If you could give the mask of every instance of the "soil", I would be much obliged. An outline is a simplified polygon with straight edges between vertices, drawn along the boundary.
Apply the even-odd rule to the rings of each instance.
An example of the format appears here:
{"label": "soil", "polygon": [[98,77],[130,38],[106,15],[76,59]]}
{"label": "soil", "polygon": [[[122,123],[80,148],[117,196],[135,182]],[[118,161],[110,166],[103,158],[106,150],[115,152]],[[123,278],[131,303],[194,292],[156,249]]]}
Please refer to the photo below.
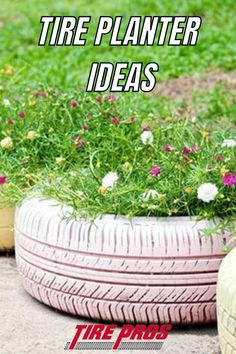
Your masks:
{"label": "soil", "polygon": [[[1,318],[0,335],[0,353],[5,354],[22,354],[26,353],[39,354],[55,354],[65,353],[64,348],[65,344],[73,338],[76,324],[91,324],[91,322],[78,318],[72,317],[59,312],[55,311],[31,298],[23,289],[20,283],[20,279],[16,268],[15,257],[1,257],[0,258],[0,267],[1,271],[0,280],[0,314]],[[220,354],[217,332],[216,326],[211,326],[186,328],[175,328],[171,333],[159,353],[168,354],[189,354],[193,353],[200,354]],[[121,351],[124,353],[143,353],[143,351]],[[83,353],[97,354],[99,351],[83,351]],[[115,353],[110,351],[104,351],[104,353]],[[145,351],[146,353],[154,353],[154,351]]]}
{"label": "soil", "polygon": [[171,79],[158,83],[155,88],[153,92],[155,94],[168,97],[169,99],[176,100],[176,99],[183,100],[187,103],[191,103],[193,93],[197,91],[200,94],[213,89],[217,83],[221,83],[225,86],[230,89],[236,89],[236,71],[231,72],[213,71],[208,73],[193,75],[195,76],[183,76],[179,78]]}

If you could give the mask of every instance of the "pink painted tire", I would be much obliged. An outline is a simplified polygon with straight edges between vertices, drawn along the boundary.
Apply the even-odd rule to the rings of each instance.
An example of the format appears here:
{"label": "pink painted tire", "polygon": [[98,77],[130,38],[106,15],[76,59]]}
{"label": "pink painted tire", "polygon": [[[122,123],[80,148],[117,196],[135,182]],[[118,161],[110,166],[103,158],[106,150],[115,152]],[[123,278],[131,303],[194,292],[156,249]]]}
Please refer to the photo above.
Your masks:
{"label": "pink painted tire", "polygon": [[49,306],[76,315],[100,321],[151,323],[164,323],[183,324],[208,323],[216,321],[216,285],[218,269],[224,255],[222,251],[226,240],[223,236],[201,237],[201,230],[210,224],[206,221],[197,222],[187,217],[163,218],[136,217],[131,221],[124,217],[105,216],[93,222],[63,219],[62,216],[71,212],[71,208],[58,206],[57,201],[32,199],[24,202],[17,210],[15,223],[17,264],[25,290],[38,300]]}

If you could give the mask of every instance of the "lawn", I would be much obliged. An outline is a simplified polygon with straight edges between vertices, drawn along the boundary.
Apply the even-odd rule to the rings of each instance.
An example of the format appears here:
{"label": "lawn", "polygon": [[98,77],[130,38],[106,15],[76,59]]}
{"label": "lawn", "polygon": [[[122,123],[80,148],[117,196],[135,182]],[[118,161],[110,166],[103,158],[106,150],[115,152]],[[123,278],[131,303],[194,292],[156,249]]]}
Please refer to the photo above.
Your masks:
{"label": "lawn", "polygon": [[[216,69],[231,70],[236,67],[236,23],[233,15],[236,11],[236,2],[232,0],[227,0],[223,2],[219,0],[192,0],[183,2],[179,0],[161,1],[151,0],[147,2],[142,0],[133,1],[129,0],[123,0],[108,2],[101,0],[94,1],[74,0],[70,1],[26,0],[1,0],[0,9],[0,66],[13,65],[15,74],[11,81],[11,89],[18,91],[18,87],[24,85],[34,86],[40,82],[44,85],[56,85],[64,89],[73,88],[84,90],[89,73],[90,66],[93,61],[108,61],[112,62],[121,61],[140,61],[146,63],[153,61],[158,62],[160,69],[156,80],[163,80],[168,78]],[[195,15],[202,15],[202,23],[197,47],[170,47],[166,46],[158,47],[109,47],[105,40],[99,48],[92,45],[99,15],[123,15],[123,23],[122,32],[129,16],[133,15],[180,15],[184,16]],[[92,19],[89,29],[86,47],[38,47],[37,45],[41,28],[40,17],[46,15],[71,15],[75,16],[84,15],[91,15]]]}
{"label": "lawn", "polygon": [[[114,161],[113,150],[109,151],[114,136],[117,132],[110,121],[106,121],[104,127],[100,125],[102,118],[117,119],[122,122],[121,126],[120,145],[123,149],[121,134],[130,135],[124,128],[132,115],[137,118],[138,126],[126,142],[127,152],[132,148],[131,141],[140,149],[140,135],[145,124],[152,126],[156,141],[165,145],[165,139],[159,140],[161,134],[172,141],[171,126],[175,128],[175,119],[183,118],[191,122],[190,135],[187,128],[176,125],[182,135],[172,140],[177,150],[177,164],[181,159],[181,148],[191,143],[194,147],[194,142],[190,139],[191,131],[202,149],[201,155],[204,162],[199,163],[199,173],[194,181],[190,175],[188,182],[192,185],[196,197],[197,186],[204,181],[205,166],[212,165],[206,162],[215,158],[215,147],[220,148],[224,139],[231,139],[235,138],[236,106],[235,84],[230,87],[219,82],[209,90],[193,92],[190,103],[182,99],[173,100],[153,94],[133,93],[122,93],[114,106],[106,106],[106,96],[100,99],[105,103],[98,109],[96,95],[83,96],[91,65],[93,61],[118,62],[124,61],[149,63],[153,61],[158,63],[160,68],[157,79],[165,84],[165,80],[210,72],[233,72],[236,67],[236,24],[231,14],[236,13],[236,2],[232,0],[225,0],[223,4],[220,0],[172,1],[131,1],[125,0],[109,2],[97,1],[41,1],[31,0],[17,1],[1,0],[0,9],[0,120],[1,140],[12,138],[12,146],[0,150],[0,171],[8,182],[6,188],[1,190],[1,201],[13,204],[18,200],[19,190],[27,189],[39,179],[44,183],[41,172],[45,168],[59,176],[71,168],[80,170],[101,145],[101,137],[105,136],[106,156],[102,150],[97,166],[102,165],[99,180],[111,169],[120,169],[125,159],[131,158],[132,151],[125,157],[118,153]],[[122,34],[131,15],[176,16],[202,16],[202,22],[198,44],[191,47],[172,47],[164,46],[142,47],[136,46],[108,47],[109,36],[100,47],[92,47],[99,15],[123,16]],[[86,47],[37,47],[41,30],[40,17],[49,16],[92,16]],[[80,153],[74,149],[75,137],[87,138],[81,126],[88,124],[90,129],[93,123],[88,121],[89,115],[97,121],[97,126],[93,126],[93,132],[89,130],[90,140],[87,144],[88,152]],[[232,152],[221,164],[209,169],[218,172],[213,178],[218,184],[222,176],[218,173],[220,168],[234,172],[234,156]],[[140,174],[139,179],[133,174],[129,184],[136,185],[139,192],[146,188],[146,177]],[[173,200],[179,199],[177,194],[163,208],[160,215],[168,215]],[[118,211],[128,214],[129,203],[123,199],[118,205],[124,205],[124,209]],[[209,147],[208,140],[203,143],[202,137],[212,134],[213,148]],[[91,188],[88,182],[85,186],[97,193],[97,181],[92,181]],[[153,161],[167,158],[159,155],[159,145],[153,157]],[[141,173],[146,160],[145,155],[136,170]],[[46,93],[46,101],[34,95],[41,92]],[[78,106],[74,111],[70,104],[72,100],[77,100]],[[186,213],[182,199],[179,214]],[[144,214],[142,204],[139,211],[134,210],[133,214]],[[20,111],[26,112],[26,120],[19,116]],[[66,162],[61,165],[57,165],[58,158]],[[172,189],[168,186],[163,185],[163,191]],[[174,174],[172,166],[168,166],[170,174]],[[196,199],[192,199],[192,204],[195,209]],[[110,210],[105,204],[104,213]],[[183,187],[179,181],[178,185],[182,191]],[[109,200],[109,205],[117,205]],[[175,187],[174,192],[181,194]],[[189,92],[193,91],[190,83]],[[4,104],[8,99],[11,104]],[[112,161],[116,164],[108,166]],[[9,119],[15,122],[9,124]],[[136,163],[135,157],[132,163]]]}

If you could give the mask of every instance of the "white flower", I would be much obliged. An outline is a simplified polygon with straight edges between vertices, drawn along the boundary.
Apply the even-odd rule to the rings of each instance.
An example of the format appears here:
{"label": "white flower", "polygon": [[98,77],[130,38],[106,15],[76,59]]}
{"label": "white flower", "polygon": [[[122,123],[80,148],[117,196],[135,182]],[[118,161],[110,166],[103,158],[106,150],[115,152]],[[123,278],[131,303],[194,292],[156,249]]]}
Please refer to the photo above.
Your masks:
{"label": "white flower", "polygon": [[236,146],[236,140],[234,139],[225,139],[222,144],[221,146],[224,147],[228,147],[230,148]]}
{"label": "white flower", "polygon": [[141,196],[141,197],[143,201],[147,201],[151,199],[154,199],[158,194],[159,193],[155,190],[149,189],[151,190],[146,190]]}
{"label": "white flower", "polygon": [[201,185],[200,185],[197,191],[197,195],[198,199],[199,199],[207,203],[214,200],[218,192],[217,186],[215,184],[209,183],[205,183]]}
{"label": "white flower", "polygon": [[7,107],[8,106],[10,106],[10,101],[7,99],[3,99],[3,105]]}
{"label": "white flower", "polygon": [[154,139],[153,135],[151,131],[144,131],[141,135],[141,140],[144,145],[152,144],[154,140]]}
{"label": "white flower", "polygon": [[107,189],[111,188],[110,189],[114,187],[116,183],[119,178],[116,172],[111,172],[107,173],[104,177],[102,181],[102,187],[106,188]]}
{"label": "white flower", "polygon": [[7,137],[5,138],[2,140],[1,140],[0,144],[2,148],[11,149],[13,147],[13,143],[11,137]]}

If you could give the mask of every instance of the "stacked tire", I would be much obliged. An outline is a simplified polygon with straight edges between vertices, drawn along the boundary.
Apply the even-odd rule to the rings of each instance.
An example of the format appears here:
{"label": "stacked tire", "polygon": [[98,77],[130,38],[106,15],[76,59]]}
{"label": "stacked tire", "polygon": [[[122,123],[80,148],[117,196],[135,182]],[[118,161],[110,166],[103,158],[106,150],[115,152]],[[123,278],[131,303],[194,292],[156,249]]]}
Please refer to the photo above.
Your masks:
{"label": "stacked tire", "polygon": [[236,247],[225,258],[220,268],[217,289],[217,305],[218,323],[218,327],[221,349],[223,354],[236,354]]}
{"label": "stacked tire", "polygon": [[185,324],[216,322],[216,285],[218,269],[224,256],[223,249],[226,240],[224,236],[202,237],[202,229],[210,226],[208,221],[197,222],[189,217],[162,218],[138,217],[131,219],[109,215],[97,219],[93,222],[70,218],[73,210],[66,206],[61,206],[54,200],[31,199],[26,201],[17,209],[15,225],[17,263],[25,289],[35,298],[45,304],[65,312],[99,321],[105,321],[135,323],[166,323]]}

